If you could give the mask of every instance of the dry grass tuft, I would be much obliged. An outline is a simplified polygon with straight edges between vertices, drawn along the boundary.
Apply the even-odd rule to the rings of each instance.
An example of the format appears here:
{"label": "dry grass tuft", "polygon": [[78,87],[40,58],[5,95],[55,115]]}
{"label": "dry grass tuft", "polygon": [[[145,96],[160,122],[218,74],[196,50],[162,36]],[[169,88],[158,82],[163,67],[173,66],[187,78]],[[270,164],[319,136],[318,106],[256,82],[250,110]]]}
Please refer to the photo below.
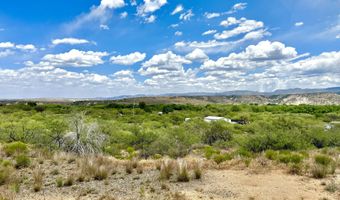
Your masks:
{"label": "dry grass tuft", "polygon": [[186,161],[182,160],[178,160],[180,161],[177,161],[177,181],[180,182],[188,182],[190,181],[189,172],[188,174],[188,169]]}
{"label": "dry grass tuft", "polygon": [[173,160],[168,159],[164,159],[166,160],[163,160],[161,165],[160,172],[160,179],[163,180],[169,180],[173,173],[174,167],[175,169],[175,164]]}
{"label": "dry grass tuft", "polygon": [[197,179],[201,179],[202,177],[203,172],[202,171],[202,164],[198,161],[197,160],[192,163],[192,167],[194,174],[194,178]]}
{"label": "dry grass tuft", "polygon": [[129,160],[127,162],[126,160],[125,166],[125,170],[127,174],[132,174],[134,166],[133,168],[133,162]]}
{"label": "dry grass tuft", "polygon": [[43,186],[43,178],[44,174],[43,170],[39,167],[35,169],[32,174],[33,178],[33,190],[34,192],[38,192],[41,191],[41,190]]}
{"label": "dry grass tuft", "polygon": [[73,185],[74,183],[75,178],[73,177],[75,177],[74,174],[70,174],[65,181],[63,185],[64,186],[68,187]]}
{"label": "dry grass tuft", "polygon": [[80,173],[78,176],[78,181],[81,182],[85,180],[85,178],[93,178],[96,180],[103,180],[107,178],[111,174],[112,174],[116,173],[117,163],[103,156],[99,156],[97,157],[86,157],[82,158],[78,164],[78,165],[80,169]]}

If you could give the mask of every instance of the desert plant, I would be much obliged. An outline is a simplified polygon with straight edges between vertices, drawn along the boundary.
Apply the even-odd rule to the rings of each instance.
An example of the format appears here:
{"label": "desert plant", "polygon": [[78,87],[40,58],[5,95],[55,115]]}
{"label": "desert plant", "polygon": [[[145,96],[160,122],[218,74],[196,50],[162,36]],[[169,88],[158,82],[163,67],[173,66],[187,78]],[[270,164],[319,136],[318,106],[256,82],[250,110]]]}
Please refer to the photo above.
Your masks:
{"label": "desert plant", "polygon": [[289,173],[297,175],[302,175],[303,171],[303,168],[302,164],[298,163],[294,163],[290,165],[289,168]]}
{"label": "desert plant", "polygon": [[138,163],[138,159],[134,158],[130,161],[132,162],[132,166],[135,170],[138,166],[140,164]]}
{"label": "desert plant", "polygon": [[197,161],[196,160],[193,164],[193,168],[194,176],[195,179],[201,179],[202,177],[202,168],[201,164]]}
{"label": "desert plant", "polygon": [[69,133],[64,136],[64,142],[63,146],[66,151],[74,152],[82,155],[96,153],[101,152],[105,139],[105,135],[101,133],[100,127],[96,123],[86,124],[85,121],[85,113],[81,113],[74,116],[71,121],[71,127],[74,131]]}
{"label": "desert plant", "polygon": [[18,169],[29,167],[29,166],[31,162],[30,158],[28,156],[24,155],[18,155],[17,157],[16,155],[15,162],[15,167]]}
{"label": "desert plant", "polygon": [[21,142],[14,142],[6,144],[5,144],[3,148],[3,150],[7,156],[11,156],[20,154],[24,154],[28,152],[28,148],[26,144]]}
{"label": "desert plant", "polygon": [[177,181],[180,182],[189,182],[190,180],[189,176],[188,169],[187,165],[185,161],[178,161],[177,174]]}
{"label": "desert plant", "polygon": [[228,160],[231,160],[232,159],[232,155],[228,154],[229,153],[226,153],[222,154],[218,154],[213,157],[213,160],[218,164],[219,164]]}
{"label": "desert plant", "polygon": [[72,186],[74,183],[74,175],[72,174],[70,174],[66,179],[63,185],[67,187]]}
{"label": "desert plant", "polygon": [[311,173],[313,177],[319,179],[324,178],[326,177],[328,172],[327,171],[327,167],[323,166],[324,165],[314,164],[311,169]]}
{"label": "desert plant", "polygon": [[333,193],[340,189],[338,185],[336,184],[334,180],[333,180],[328,184],[326,185],[325,190],[329,192]]}
{"label": "desert plant", "polygon": [[204,148],[204,152],[205,158],[210,159],[211,159],[214,154],[219,154],[220,152],[212,147],[211,146],[207,146],[205,147]]}
{"label": "desert plant", "polygon": [[127,174],[131,174],[133,171],[133,165],[132,160],[131,162],[130,160],[126,162],[125,165],[125,170]]}
{"label": "desert plant", "polygon": [[139,164],[136,169],[136,170],[138,174],[142,174],[143,172],[143,166]]}
{"label": "desert plant", "polygon": [[316,155],[314,158],[316,163],[321,165],[326,166],[330,165],[333,161],[334,160],[330,157],[325,155]]}
{"label": "desert plant", "polygon": [[99,166],[95,172],[94,177],[95,180],[102,180],[107,179],[108,175],[109,175],[109,171],[110,171],[106,166],[102,165],[100,166]]}
{"label": "desert plant", "polygon": [[38,168],[34,170],[32,174],[33,178],[33,190],[34,192],[38,192],[42,189],[43,183],[43,172],[41,168]]}
{"label": "desert plant", "polygon": [[64,184],[63,178],[59,177],[56,179],[56,186],[58,187],[62,187]]}
{"label": "desert plant", "polygon": [[174,166],[174,164],[172,160],[163,160],[162,165],[161,163],[160,175],[160,179],[162,180],[166,180],[170,179],[171,175],[172,177]]}
{"label": "desert plant", "polygon": [[11,168],[7,167],[0,167],[0,186],[6,184],[10,182],[12,176],[12,172]]}
{"label": "desert plant", "polygon": [[3,160],[2,162],[2,166],[7,167],[12,166],[12,162],[9,160]]}
{"label": "desert plant", "polygon": [[59,174],[59,170],[58,169],[54,169],[51,171],[51,175],[58,175]]}

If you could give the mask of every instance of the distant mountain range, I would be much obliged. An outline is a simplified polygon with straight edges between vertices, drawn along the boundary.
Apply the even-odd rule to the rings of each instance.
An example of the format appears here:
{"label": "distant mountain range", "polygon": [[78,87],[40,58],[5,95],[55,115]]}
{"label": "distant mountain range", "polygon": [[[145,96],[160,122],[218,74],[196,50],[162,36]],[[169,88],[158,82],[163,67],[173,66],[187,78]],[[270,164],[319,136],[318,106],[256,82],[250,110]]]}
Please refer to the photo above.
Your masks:
{"label": "distant mountain range", "polygon": [[261,92],[246,90],[241,90],[229,91],[217,93],[198,92],[188,93],[169,93],[157,95],[147,95],[143,94],[131,95],[127,95],[112,97],[108,97],[104,98],[100,97],[93,99],[100,100],[117,100],[133,98],[144,97],[188,97],[193,96],[191,97],[206,96],[271,96],[280,95],[301,94],[323,93],[329,93],[340,94],[340,87],[330,87],[332,88],[310,89],[303,89],[299,88],[280,90],[276,90],[272,92]]}
{"label": "distant mountain range", "polygon": [[172,93],[157,95],[146,95],[142,94],[136,95],[128,95],[112,97],[84,98],[45,98],[0,100],[0,103],[11,103],[31,101],[46,103],[62,103],[68,104],[76,102],[80,103],[97,102],[111,102],[113,101],[119,103],[133,103],[144,102],[150,104],[156,104],[160,103],[165,104],[207,104],[211,103],[232,104],[237,104],[242,103],[247,104],[251,103],[258,104],[294,104],[329,105],[340,105],[340,87],[331,87],[333,88],[313,89],[303,89],[299,88],[283,90],[278,90],[271,92],[258,92],[254,91],[240,90],[217,93],[206,93],[202,92],[192,93]]}

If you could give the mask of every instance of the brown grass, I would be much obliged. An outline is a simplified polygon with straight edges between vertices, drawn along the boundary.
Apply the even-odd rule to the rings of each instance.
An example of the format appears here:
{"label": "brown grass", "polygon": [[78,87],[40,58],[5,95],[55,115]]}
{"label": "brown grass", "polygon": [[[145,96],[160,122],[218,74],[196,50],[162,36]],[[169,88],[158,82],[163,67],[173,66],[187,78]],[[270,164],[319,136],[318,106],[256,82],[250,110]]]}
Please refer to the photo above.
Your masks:
{"label": "brown grass", "polygon": [[32,174],[33,178],[33,190],[34,192],[38,192],[42,189],[43,185],[43,178],[44,174],[43,170],[39,167],[35,169]]}
{"label": "brown grass", "polygon": [[173,173],[174,167],[175,169],[175,164],[173,160],[167,159],[165,160],[163,160],[161,165],[160,174],[160,179],[163,180],[169,180]]}

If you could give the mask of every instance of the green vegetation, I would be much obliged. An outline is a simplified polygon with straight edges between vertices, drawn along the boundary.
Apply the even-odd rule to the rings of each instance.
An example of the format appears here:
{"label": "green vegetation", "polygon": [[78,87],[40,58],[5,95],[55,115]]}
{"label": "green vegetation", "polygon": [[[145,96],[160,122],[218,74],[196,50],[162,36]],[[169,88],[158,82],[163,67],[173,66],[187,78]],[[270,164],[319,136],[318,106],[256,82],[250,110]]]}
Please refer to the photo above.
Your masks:
{"label": "green vegetation", "polygon": [[22,154],[27,152],[28,150],[28,149],[27,145],[19,141],[15,142],[9,143],[5,145],[4,145],[3,149],[7,156],[12,156],[16,154]]}
{"label": "green vegetation", "polygon": [[[41,105],[31,102],[0,106],[0,142],[5,143],[2,148],[7,156],[25,155],[29,148],[45,148],[49,150],[63,150],[82,154],[102,152],[112,155],[117,158],[130,159],[137,156],[142,157],[160,157],[166,155],[175,158],[185,156],[196,148],[202,148],[206,158],[213,159],[217,162],[222,162],[236,156],[247,158],[251,157],[255,154],[265,151],[268,159],[276,160],[286,163],[299,163],[303,156],[299,154],[283,155],[280,151],[297,151],[317,148],[334,147],[340,146],[340,126],[334,123],[331,129],[325,129],[325,125],[331,121],[340,120],[340,106],[320,106],[302,105],[298,106],[278,105],[177,105],[170,104],[166,105],[159,104],[151,105],[140,102],[136,105],[131,104],[78,102],[68,105],[47,104]],[[206,123],[202,119],[208,115],[224,117],[248,122],[244,125],[221,122]],[[220,149],[231,148],[236,152],[229,156],[220,153]],[[161,111],[164,115],[158,115]]]}
{"label": "green vegetation", "polygon": [[17,169],[29,167],[29,166],[31,162],[29,157],[25,155],[18,155],[15,159],[15,166]]}

